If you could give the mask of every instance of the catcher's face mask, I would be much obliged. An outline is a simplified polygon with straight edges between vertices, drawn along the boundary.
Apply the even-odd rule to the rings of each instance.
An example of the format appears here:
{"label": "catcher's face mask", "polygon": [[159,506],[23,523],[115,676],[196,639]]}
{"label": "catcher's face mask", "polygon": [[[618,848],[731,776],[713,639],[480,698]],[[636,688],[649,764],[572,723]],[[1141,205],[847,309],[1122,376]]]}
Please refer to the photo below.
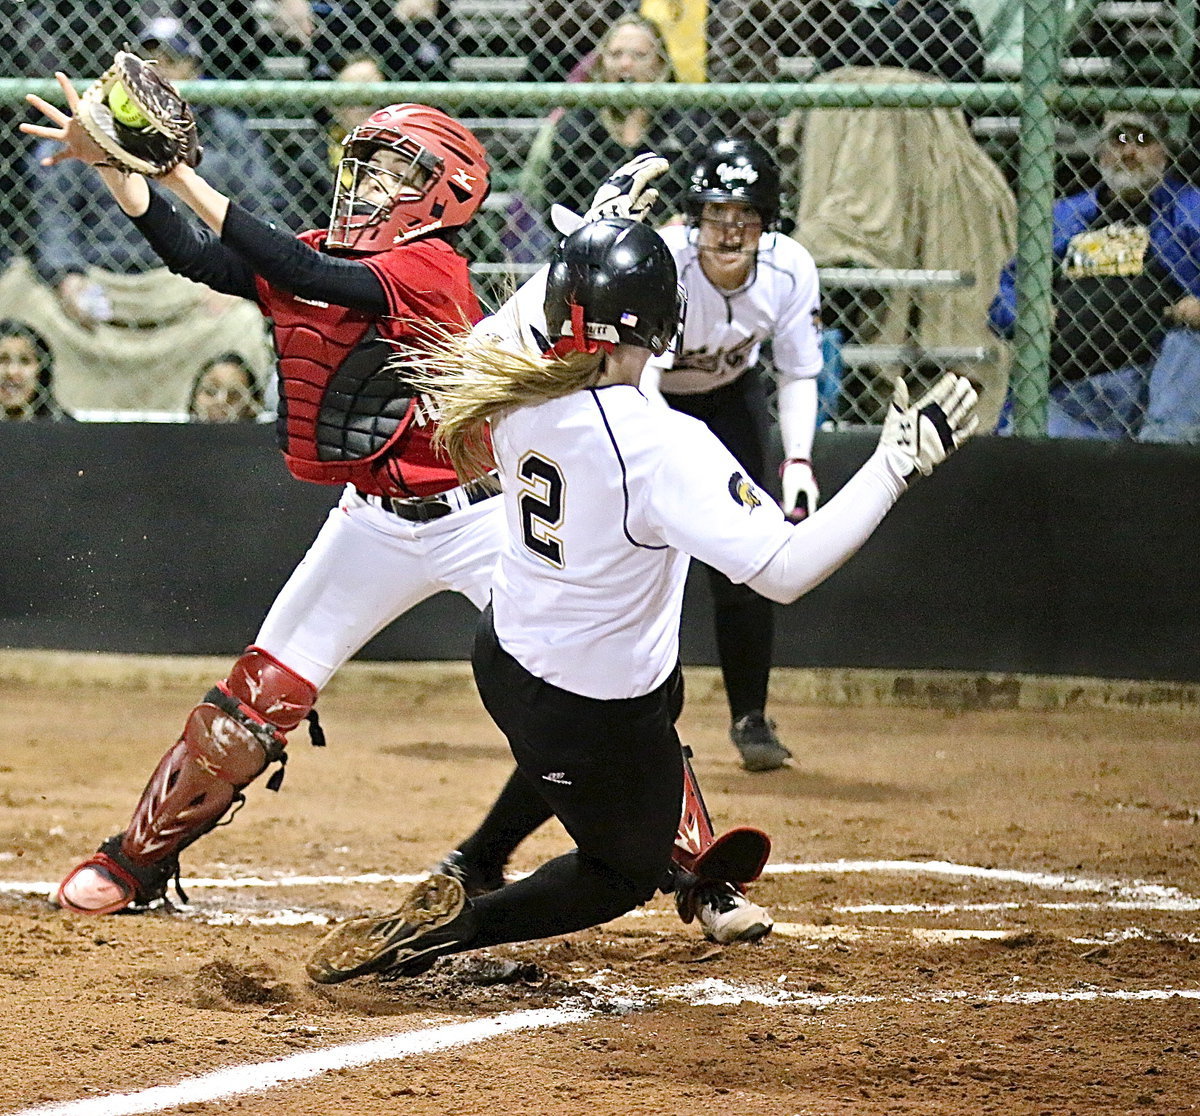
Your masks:
{"label": "catcher's face mask", "polygon": [[422,147],[406,139],[400,138],[391,144],[370,149],[367,144],[351,144],[340,164],[327,243],[331,247],[372,251],[391,246],[392,216],[397,207],[414,204],[424,198],[442,171],[441,160]]}
{"label": "catcher's face mask", "polygon": [[485,152],[475,136],[464,126],[432,106],[404,103],[380,108],[352,132],[339,173],[327,246],[362,252],[382,252],[438,230],[459,228],[469,223],[489,190],[489,171]]}

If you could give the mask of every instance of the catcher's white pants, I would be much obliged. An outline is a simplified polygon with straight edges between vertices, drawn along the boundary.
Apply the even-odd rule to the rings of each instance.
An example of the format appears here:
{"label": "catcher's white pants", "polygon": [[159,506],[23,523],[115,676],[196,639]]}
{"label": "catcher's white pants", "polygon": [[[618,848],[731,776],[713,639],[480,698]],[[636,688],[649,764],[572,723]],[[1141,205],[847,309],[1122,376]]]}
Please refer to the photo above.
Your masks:
{"label": "catcher's white pants", "polygon": [[423,600],[445,589],[460,592],[481,609],[488,601],[493,569],[505,531],[503,500],[496,496],[426,523],[414,523],[366,502],[352,487],[347,487],[308,551],[275,600],[254,642],[319,689],[323,688],[342,664],[387,625]]}

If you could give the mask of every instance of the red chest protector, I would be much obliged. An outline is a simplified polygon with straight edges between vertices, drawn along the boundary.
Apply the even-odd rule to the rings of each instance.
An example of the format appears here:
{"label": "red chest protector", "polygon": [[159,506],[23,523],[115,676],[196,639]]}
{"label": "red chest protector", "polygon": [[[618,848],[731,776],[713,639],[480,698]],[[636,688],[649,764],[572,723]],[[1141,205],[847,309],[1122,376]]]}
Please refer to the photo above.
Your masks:
{"label": "red chest protector", "polygon": [[[422,326],[427,322],[464,329],[483,316],[469,282],[466,261],[442,240],[419,241],[363,259],[383,284],[391,313],[379,317],[343,307],[300,299],[260,279],[256,280],[260,308],[272,321],[279,371],[277,438],[290,472],[299,479],[321,484],[353,484],[364,493],[400,497],[426,496],[458,485],[453,468],[430,444],[436,427],[427,408],[403,380],[403,366],[392,359],[419,343]],[[299,238],[319,248],[324,232],[308,232]]]}

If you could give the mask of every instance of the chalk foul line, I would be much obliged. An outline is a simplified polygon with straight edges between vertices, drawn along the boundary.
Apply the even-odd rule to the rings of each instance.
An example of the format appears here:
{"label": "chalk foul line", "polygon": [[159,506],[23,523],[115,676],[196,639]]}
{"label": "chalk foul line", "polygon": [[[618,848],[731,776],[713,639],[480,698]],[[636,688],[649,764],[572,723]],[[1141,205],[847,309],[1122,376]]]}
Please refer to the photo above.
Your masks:
{"label": "chalk foul line", "polygon": [[283,1085],[311,1079],[334,1071],[400,1059],[470,1045],[502,1035],[579,1021],[591,1014],[590,1010],[571,1007],[523,1011],[462,1023],[449,1024],[287,1056],[280,1059],[228,1067],[185,1080],[174,1085],[157,1086],[135,1092],[46,1104],[22,1110],[12,1116],[133,1116],[188,1104],[209,1102],[266,1091]]}
{"label": "chalk foul line", "polygon": [[[1181,910],[1200,910],[1200,899],[1186,894],[1176,887],[1149,883],[1140,880],[1126,881],[1011,869],[1000,869],[936,860],[839,860],[834,861],[768,864],[764,875],[873,873],[906,873],[1007,883],[1046,890],[1092,893],[1133,904],[1151,903],[1164,904],[1158,909]],[[404,874],[362,873],[353,875],[282,874],[277,876],[189,877],[182,881],[185,888],[198,890],[269,889],[338,886],[408,885],[425,878],[425,873]],[[56,881],[0,880],[0,893],[25,894],[48,894],[58,886]]]}

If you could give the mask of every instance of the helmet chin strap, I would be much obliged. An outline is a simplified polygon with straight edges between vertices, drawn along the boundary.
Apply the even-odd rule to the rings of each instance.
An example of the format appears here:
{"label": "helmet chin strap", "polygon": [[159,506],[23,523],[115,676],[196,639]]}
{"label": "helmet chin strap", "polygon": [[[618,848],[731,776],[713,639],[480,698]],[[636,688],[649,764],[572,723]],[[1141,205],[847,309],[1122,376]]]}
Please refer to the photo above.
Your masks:
{"label": "helmet chin strap", "polygon": [[611,353],[615,346],[613,342],[587,338],[583,308],[580,304],[570,303],[572,335],[559,338],[547,351],[545,355],[559,357],[572,353],[594,354],[600,352]]}

